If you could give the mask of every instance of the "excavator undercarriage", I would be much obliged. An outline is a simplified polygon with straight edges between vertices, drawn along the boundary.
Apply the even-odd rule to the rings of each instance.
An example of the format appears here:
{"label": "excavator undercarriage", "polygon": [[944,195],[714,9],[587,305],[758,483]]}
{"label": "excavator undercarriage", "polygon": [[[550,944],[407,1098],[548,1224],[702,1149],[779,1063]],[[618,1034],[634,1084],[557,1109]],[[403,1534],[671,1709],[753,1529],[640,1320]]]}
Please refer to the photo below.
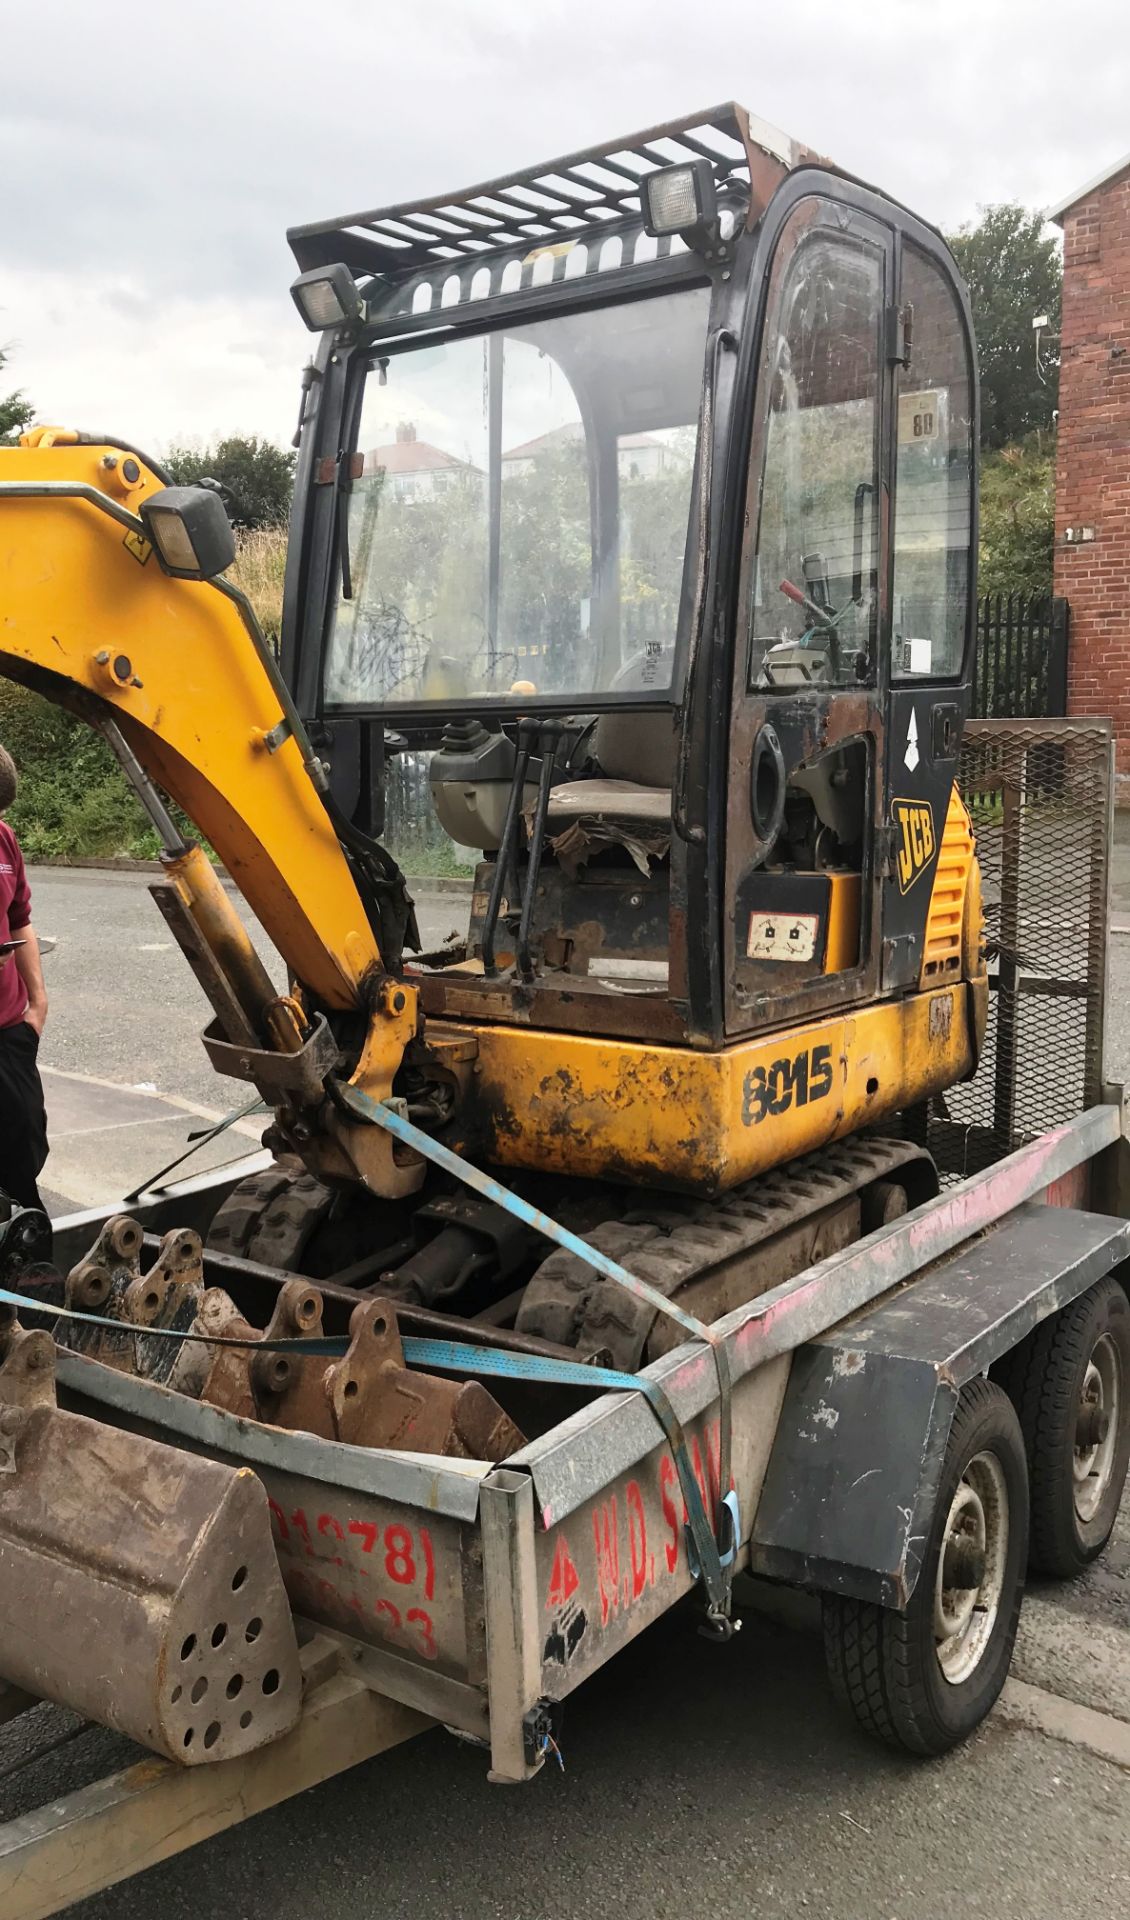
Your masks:
{"label": "excavator undercarriage", "polygon": [[[925,1200],[937,1192],[937,1176],[928,1152],[910,1142],[864,1133],[736,1187],[717,1201],[576,1182],[540,1183],[538,1198],[548,1211],[708,1323]],[[678,1332],[646,1305],[624,1298],[581,1259],[559,1250],[546,1255],[543,1242],[497,1206],[450,1190],[411,1210],[408,1236],[371,1252],[362,1270],[325,1268],[324,1277],[393,1304],[484,1318],[606,1364],[634,1370],[671,1348]],[[296,1168],[276,1166],[239,1184],[218,1211],[208,1235],[209,1250],[311,1275],[321,1272],[341,1240],[334,1230],[335,1207],[349,1213],[350,1203]]]}

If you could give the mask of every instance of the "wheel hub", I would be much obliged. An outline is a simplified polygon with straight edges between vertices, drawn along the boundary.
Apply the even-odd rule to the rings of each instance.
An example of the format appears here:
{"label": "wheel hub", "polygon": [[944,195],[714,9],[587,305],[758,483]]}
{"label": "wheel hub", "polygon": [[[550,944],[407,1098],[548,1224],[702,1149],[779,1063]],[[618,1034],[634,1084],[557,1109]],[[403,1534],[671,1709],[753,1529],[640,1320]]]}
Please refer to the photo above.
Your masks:
{"label": "wheel hub", "polygon": [[1002,1467],[994,1454],[983,1452],[969,1462],[956,1489],[946,1519],[935,1584],[934,1629],[936,1654],[944,1679],[957,1686],[974,1672],[992,1636],[1003,1590],[1008,1540],[1008,1497]]}
{"label": "wheel hub", "polygon": [[1119,1428],[1120,1397],[1122,1388],[1119,1352],[1110,1336],[1105,1334],[1100,1337],[1092,1351],[1083,1379],[1074,1437],[1073,1464],[1073,1490],[1076,1515],[1083,1524],[1091,1521],[1104,1500],[1114,1464]]}

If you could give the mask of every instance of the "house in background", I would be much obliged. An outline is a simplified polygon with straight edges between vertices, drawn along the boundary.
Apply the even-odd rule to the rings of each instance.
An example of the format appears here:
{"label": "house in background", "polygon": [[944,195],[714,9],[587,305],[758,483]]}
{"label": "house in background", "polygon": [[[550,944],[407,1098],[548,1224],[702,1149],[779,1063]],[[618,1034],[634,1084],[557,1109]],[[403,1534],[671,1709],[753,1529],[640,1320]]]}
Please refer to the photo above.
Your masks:
{"label": "house in background", "polygon": [[[384,472],[387,492],[394,497],[412,501],[431,498],[442,492],[454,474],[480,472],[478,468],[419,438],[414,422],[399,422],[394,442],[371,449],[364,454],[363,477]],[[667,470],[674,455],[665,441],[644,432],[622,435],[618,444],[618,463],[621,480],[649,479]],[[531,471],[538,456],[575,443],[583,451],[584,433],[580,422],[562,425],[502,453],[502,464],[509,475],[518,475]]]}
{"label": "house in background", "polygon": [[[618,468],[621,479],[651,478],[667,468],[672,456],[670,447],[661,439],[645,433],[622,434],[618,442]],[[511,474],[520,474],[531,470],[536,459],[542,454],[575,444],[582,449],[584,445],[584,430],[581,422],[569,422],[502,452],[502,462]]]}
{"label": "house in background", "polygon": [[1070,603],[1069,712],[1112,717],[1117,741],[1117,804],[1130,807],[1130,153],[1050,210],[1049,217],[1064,230],[1064,266],[1057,455],[1054,591]]}
{"label": "house in background", "polygon": [[415,424],[401,421],[397,426],[395,442],[370,450],[364,454],[363,477],[384,471],[386,489],[392,496],[413,501],[432,497],[444,490],[453,474],[478,470],[431,444],[418,439]]}

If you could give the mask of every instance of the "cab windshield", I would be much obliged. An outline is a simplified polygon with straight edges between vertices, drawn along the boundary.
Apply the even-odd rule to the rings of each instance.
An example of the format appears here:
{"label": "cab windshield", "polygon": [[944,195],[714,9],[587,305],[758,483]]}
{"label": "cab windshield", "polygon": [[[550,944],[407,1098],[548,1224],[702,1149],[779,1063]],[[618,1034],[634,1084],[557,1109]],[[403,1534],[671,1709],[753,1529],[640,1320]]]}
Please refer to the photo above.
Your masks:
{"label": "cab windshield", "polygon": [[621,694],[660,698],[671,689],[696,444],[709,295],[706,287],[540,321],[475,337],[462,336],[375,358],[366,379],[357,449],[364,464],[350,496],[347,561],[326,663],[325,703],[340,707],[406,706],[539,696],[570,701]]}

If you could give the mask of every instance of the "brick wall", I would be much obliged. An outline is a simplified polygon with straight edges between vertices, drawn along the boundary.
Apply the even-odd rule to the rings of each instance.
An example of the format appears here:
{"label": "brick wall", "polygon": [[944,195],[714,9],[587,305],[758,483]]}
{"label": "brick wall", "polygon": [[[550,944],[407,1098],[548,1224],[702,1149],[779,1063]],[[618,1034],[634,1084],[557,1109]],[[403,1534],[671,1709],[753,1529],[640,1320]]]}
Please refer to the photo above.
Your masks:
{"label": "brick wall", "polygon": [[[1120,805],[1130,805],[1130,172],[1129,168],[1091,192],[1064,214],[1064,276],[1057,464],[1055,591],[1070,601],[1069,710],[1076,714],[1111,716],[1116,728]],[[1094,542],[1067,546],[1063,531],[1068,527],[1094,527]]]}

